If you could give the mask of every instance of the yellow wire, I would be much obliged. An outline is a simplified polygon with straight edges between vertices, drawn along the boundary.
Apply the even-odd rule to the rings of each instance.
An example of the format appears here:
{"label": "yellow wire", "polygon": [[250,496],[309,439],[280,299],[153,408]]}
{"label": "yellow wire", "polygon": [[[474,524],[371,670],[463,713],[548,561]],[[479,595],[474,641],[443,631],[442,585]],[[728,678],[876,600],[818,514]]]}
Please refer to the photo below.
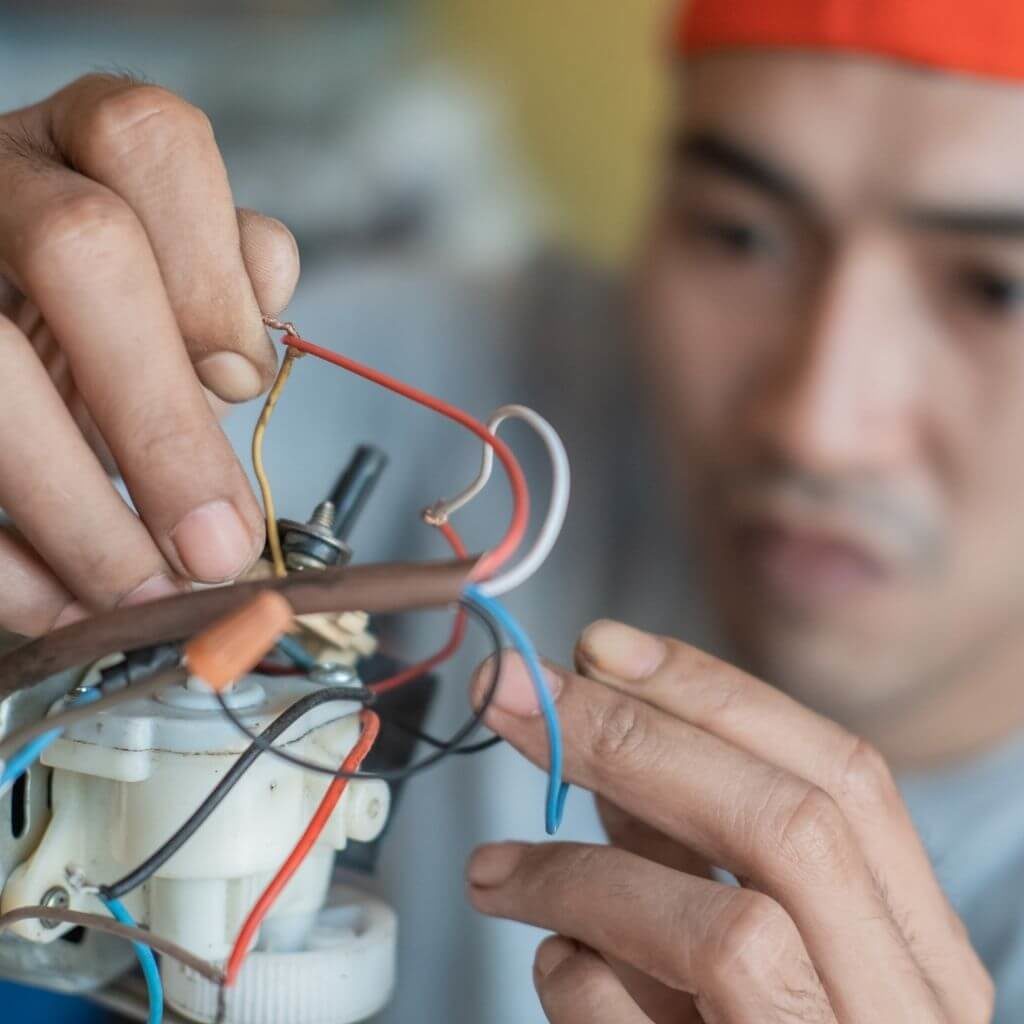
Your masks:
{"label": "yellow wire", "polygon": [[253,433],[252,442],[252,463],[262,496],[266,523],[266,529],[275,575],[282,577],[288,574],[283,555],[270,483],[263,464],[262,450],[264,437],[271,416],[291,372],[294,362],[302,353],[289,345],[273,385],[268,394]]}

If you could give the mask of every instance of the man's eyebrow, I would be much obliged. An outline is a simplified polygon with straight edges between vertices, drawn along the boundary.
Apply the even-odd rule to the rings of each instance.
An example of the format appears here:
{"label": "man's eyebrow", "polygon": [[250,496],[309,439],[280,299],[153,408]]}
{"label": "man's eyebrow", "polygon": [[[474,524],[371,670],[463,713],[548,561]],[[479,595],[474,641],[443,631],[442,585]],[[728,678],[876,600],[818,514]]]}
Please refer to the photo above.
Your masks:
{"label": "man's eyebrow", "polygon": [[674,139],[673,154],[678,164],[694,164],[719,173],[764,193],[770,197],[787,205],[803,209],[812,206],[810,197],[798,182],[756,152],[713,132],[705,131],[688,132],[684,131]]}
{"label": "man's eyebrow", "polygon": [[900,217],[912,226],[923,230],[970,236],[983,236],[1012,239],[1024,237],[1024,207],[985,207],[969,208],[921,206],[907,208]]}

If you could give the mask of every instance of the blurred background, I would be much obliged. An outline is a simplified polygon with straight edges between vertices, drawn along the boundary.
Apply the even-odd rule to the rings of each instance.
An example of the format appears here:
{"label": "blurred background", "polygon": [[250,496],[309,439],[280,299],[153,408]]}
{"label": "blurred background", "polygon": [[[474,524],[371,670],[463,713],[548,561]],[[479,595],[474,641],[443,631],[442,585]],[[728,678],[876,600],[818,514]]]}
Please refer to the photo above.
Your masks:
{"label": "blurred background", "polygon": [[[281,218],[298,237],[304,274],[289,314],[309,337],[413,381],[482,415],[505,401],[528,401],[556,422],[574,459],[575,502],[555,558],[511,604],[548,654],[569,659],[576,629],[601,614],[615,614],[607,595],[617,596],[633,618],[668,632],[677,572],[657,550],[652,521],[667,502],[635,502],[637,579],[611,578],[612,567],[572,557],[622,530],[622,512],[613,512],[593,460],[616,450],[624,493],[651,494],[641,428],[612,440],[580,425],[607,419],[584,406],[628,388],[610,355],[630,334],[622,281],[645,216],[663,99],[662,22],[672,5],[663,0],[260,0],[248,3],[153,0],[0,0],[0,98],[5,111],[32,103],[90,70],[115,70],[164,85],[207,111],[232,178],[236,202]],[[510,836],[539,839],[544,778],[507,750],[498,748],[469,771],[450,762],[413,783],[389,838],[376,885],[400,909],[401,987],[385,1021],[443,1020],[450,1024],[525,1024],[542,1019],[529,981],[536,936],[521,927],[479,919],[463,900],[462,863],[475,841]],[[341,376],[301,365],[294,376],[268,438],[267,459],[282,515],[303,519],[323,496],[354,443],[372,439],[391,453],[392,467],[355,539],[357,560],[438,556],[436,541],[415,519],[418,508],[463,486],[479,455],[474,445],[445,426]],[[465,680],[482,651],[478,641],[449,672],[434,717],[434,731],[445,732],[465,715]],[[474,507],[465,527],[471,547],[485,545],[507,513],[501,488],[492,488]],[[403,624],[397,647],[411,653],[434,650],[448,623],[425,615]],[[546,499],[547,469],[542,449],[511,427],[539,508]],[[12,1020],[94,1020],[80,1003],[36,1001]],[[591,802],[581,795],[571,801],[562,838],[591,839],[599,834]],[[244,460],[257,407],[245,406],[229,416],[225,428]],[[555,582],[567,578],[590,599],[568,609]],[[577,371],[584,365],[590,382],[611,377],[612,389],[578,387]]]}
{"label": "blurred background", "polygon": [[[95,68],[125,70],[176,89],[209,112],[228,156],[239,202],[277,212],[312,244],[365,231],[405,212],[435,219],[472,219],[473,225],[443,225],[463,246],[522,247],[531,231],[541,232],[604,264],[622,260],[642,210],[659,103],[656,55],[665,0],[565,0],[557,4],[528,0],[512,4],[474,0],[338,0],[334,2],[174,3],[111,3],[9,0],[1,4],[0,81],[5,109],[33,101],[78,74]],[[300,170],[283,152],[300,143]],[[307,189],[319,169],[314,193]]]}

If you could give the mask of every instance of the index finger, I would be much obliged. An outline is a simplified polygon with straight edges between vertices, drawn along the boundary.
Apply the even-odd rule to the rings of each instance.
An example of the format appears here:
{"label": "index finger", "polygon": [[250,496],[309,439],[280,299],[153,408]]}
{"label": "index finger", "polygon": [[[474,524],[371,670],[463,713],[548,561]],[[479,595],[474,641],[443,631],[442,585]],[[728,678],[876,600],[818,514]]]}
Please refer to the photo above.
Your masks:
{"label": "index finger", "polygon": [[227,172],[209,120],[203,112],[166,89],[116,75],[90,74],[45,101],[50,137],[76,170],[107,187],[127,203],[141,222],[157,261],[170,303],[199,377],[217,396],[230,401],[250,399],[270,385],[277,362],[242,254],[237,217]]}
{"label": "index finger", "polygon": [[[186,352],[147,234],[129,207],[108,189],[52,162],[26,169],[18,154],[0,153],[0,191],[15,201],[0,204],[0,266],[11,269],[22,290],[32,298],[67,357],[77,389],[114,456],[142,518],[169,563],[183,576],[213,582],[237,576],[257,555],[262,541],[262,518],[246,478],[210,408]],[[107,537],[95,537],[95,550],[105,550]]]}

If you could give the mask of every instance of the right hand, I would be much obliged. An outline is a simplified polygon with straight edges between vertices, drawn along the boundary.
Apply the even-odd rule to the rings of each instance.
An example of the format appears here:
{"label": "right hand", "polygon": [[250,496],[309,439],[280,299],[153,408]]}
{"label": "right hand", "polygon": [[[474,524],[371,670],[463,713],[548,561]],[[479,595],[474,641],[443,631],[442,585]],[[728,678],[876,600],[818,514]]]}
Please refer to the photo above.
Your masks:
{"label": "right hand", "polygon": [[[0,530],[0,627],[31,636],[94,612],[175,592],[192,580],[215,582],[236,577],[259,555],[263,542],[263,520],[247,479],[218,424],[206,391],[229,402],[251,399],[269,387],[277,360],[260,314],[277,312],[289,302],[298,276],[298,249],[282,223],[234,206],[227,176],[209,121],[202,112],[164,89],[109,75],[89,75],[36,105],[0,116],[0,504],[15,526]],[[116,464],[139,514],[122,502],[105,470]]]}

